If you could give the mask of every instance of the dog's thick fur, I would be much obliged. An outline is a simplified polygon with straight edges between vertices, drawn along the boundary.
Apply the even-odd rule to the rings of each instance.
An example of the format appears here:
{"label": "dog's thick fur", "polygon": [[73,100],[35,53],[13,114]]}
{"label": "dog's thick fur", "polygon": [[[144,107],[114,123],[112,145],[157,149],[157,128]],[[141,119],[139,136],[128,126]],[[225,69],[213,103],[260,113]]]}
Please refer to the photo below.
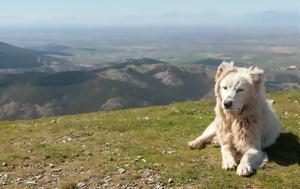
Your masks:
{"label": "dog's thick fur", "polygon": [[[263,71],[257,68],[241,68],[233,66],[233,63],[223,62],[218,68],[215,78],[215,89],[216,103],[215,112],[216,116],[214,120],[205,130],[201,135],[194,140],[189,142],[190,149],[199,149],[204,148],[206,143],[213,143],[221,145],[222,161],[222,168],[226,170],[232,169],[237,166],[237,174],[241,176],[248,176],[252,174],[254,169],[256,169],[263,163],[266,158],[265,154],[262,150],[275,142],[280,132],[280,124],[275,114],[272,110],[271,106],[267,101],[265,97],[263,83]],[[229,100],[232,106],[229,108],[224,105]]]}

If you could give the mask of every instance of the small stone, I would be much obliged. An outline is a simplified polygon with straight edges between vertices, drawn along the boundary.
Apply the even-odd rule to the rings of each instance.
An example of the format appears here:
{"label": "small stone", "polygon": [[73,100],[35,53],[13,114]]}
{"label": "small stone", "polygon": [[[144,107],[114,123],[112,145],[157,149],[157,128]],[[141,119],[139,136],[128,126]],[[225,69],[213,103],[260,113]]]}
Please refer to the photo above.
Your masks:
{"label": "small stone", "polygon": [[1,164],[3,167],[7,166],[7,164],[8,163],[4,162]]}
{"label": "small stone", "polygon": [[72,157],[78,157],[80,155],[78,153],[74,153],[73,155],[72,153]]}
{"label": "small stone", "polygon": [[26,181],[25,184],[30,184],[35,185],[37,183],[35,181],[31,180],[30,181]]}
{"label": "small stone", "polygon": [[17,177],[15,181],[17,184],[20,183],[22,179],[19,177],[18,178]]}
{"label": "small stone", "polygon": [[77,187],[82,187],[86,186],[86,183],[82,182],[78,182],[80,183],[77,183]]}
{"label": "small stone", "polygon": [[82,171],[84,170],[84,167],[82,165],[79,170]]}
{"label": "small stone", "polygon": [[147,168],[147,169],[144,170],[142,174],[142,177],[145,177],[143,178],[151,176],[151,170]]}
{"label": "small stone", "polygon": [[40,175],[38,175],[34,177],[37,181],[38,180],[42,178],[44,176]]}
{"label": "small stone", "polygon": [[170,184],[175,182],[174,181],[172,178],[169,178],[168,180],[168,184],[169,182]]}
{"label": "small stone", "polygon": [[64,136],[62,141],[63,143],[72,141],[72,137],[66,136]]}
{"label": "small stone", "polygon": [[165,150],[164,149],[163,154],[171,154],[176,153],[176,151],[169,148]]}
{"label": "small stone", "polygon": [[140,161],[143,157],[141,156],[137,156],[134,161],[136,162]]}
{"label": "small stone", "polygon": [[54,168],[55,165],[53,163],[49,163],[48,165],[50,168]]}
{"label": "small stone", "polygon": [[91,152],[87,151],[83,153],[87,154],[85,155],[93,156],[93,154]]}
{"label": "small stone", "polygon": [[62,168],[58,168],[56,169],[52,169],[52,172],[58,172],[62,171]]}
{"label": "small stone", "polygon": [[155,163],[154,165],[155,167],[159,167],[161,165],[159,163]]}
{"label": "small stone", "polygon": [[122,174],[126,172],[127,171],[123,168],[119,168],[118,171],[119,174]]}

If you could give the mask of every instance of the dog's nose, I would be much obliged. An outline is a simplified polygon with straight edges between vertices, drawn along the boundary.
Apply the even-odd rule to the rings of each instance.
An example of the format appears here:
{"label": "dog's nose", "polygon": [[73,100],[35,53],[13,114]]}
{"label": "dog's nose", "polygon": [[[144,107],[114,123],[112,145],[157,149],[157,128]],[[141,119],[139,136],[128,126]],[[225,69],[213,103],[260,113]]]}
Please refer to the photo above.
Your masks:
{"label": "dog's nose", "polygon": [[225,101],[224,103],[224,107],[227,109],[231,108],[233,103],[231,102],[233,101]]}

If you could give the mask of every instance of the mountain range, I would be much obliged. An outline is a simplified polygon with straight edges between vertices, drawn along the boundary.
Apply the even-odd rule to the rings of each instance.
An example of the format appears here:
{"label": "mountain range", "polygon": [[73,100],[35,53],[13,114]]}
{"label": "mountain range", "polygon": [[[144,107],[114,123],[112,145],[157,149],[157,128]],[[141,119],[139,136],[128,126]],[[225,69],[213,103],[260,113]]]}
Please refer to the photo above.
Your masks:
{"label": "mountain range", "polygon": [[[54,47],[50,46],[43,50],[32,50],[20,48],[4,43],[0,43],[0,52],[5,56],[0,56],[0,101],[0,118],[9,120],[20,119],[27,119],[48,116],[83,113],[104,110],[111,110],[167,104],[174,102],[189,100],[198,100],[204,98],[213,98],[214,75],[217,67],[223,60],[211,58],[204,59],[187,64],[171,64],[167,62],[149,58],[133,59],[129,59],[119,62],[113,62],[108,66],[100,69],[88,70],[83,70],[74,66],[76,71],[61,71],[62,69],[55,70],[51,61],[57,61],[56,68],[63,68],[65,65],[67,70],[73,67],[70,62],[66,62],[64,58],[55,58],[52,54],[59,54],[58,47]],[[267,91],[300,90],[300,75],[298,71],[272,70],[266,70],[266,83]],[[67,46],[60,46],[64,50],[70,48]],[[53,48],[51,56],[48,55],[50,49]],[[34,61],[40,58],[44,62]],[[28,61],[24,61],[24,57],[28,57]],[[10,71],[6,70],[10,67]]]}
{"label": "mountain range", "polygon": [[45,66],[56,63],[66,63],[66,60],[52,56],[47,56],[47,52],[31,50],[29,49],[17,47],[9,44],[8,43],[0,42],[0,69],[15,69],[22,68],[24,69],[29,68],[33,68]]}
{"label": "mountain range", "polygon": [[204,66],[200,65],[184,65],[178,66],[156,63],[158,64],[129,64],[115,68],[111,68],[89,71],[75,71],[52,73],[32,72],[28,72],[20,74],[9,74],[0,76],[0,118],[5,119],[32,118],[44,116],[83,113],[104,110],[122,109],[132,107],[140,107],[153,105],[164,104],[191,99],[199,99],[203,97],[212,89],[213,83],[212,76],[207,73]]}

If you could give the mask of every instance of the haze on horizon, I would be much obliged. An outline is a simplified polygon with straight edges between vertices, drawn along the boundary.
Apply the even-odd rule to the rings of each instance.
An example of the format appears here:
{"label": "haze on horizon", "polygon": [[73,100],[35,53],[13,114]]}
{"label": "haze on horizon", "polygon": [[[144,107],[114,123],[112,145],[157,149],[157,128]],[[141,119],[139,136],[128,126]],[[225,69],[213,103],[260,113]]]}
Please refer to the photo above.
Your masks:
{"label": "haze on horizon", "polygon": [[230,25],[247,22],[257,15],[261,14],[273,22],[279,17],[283,17],[287,20],[295,21],[299,15],[300,1],[296,0],[280,0],[276,1],[272,0],[248,0],[244,1],[236,0],[223,1],[215,0],[206,1],[192,0],[185,1],[177,0],[167,0],[163,1],[155,0],[150,1],[130,0],[119,1],[115,0],[110,1],[96,0],[81,1],[77,0],[70,1],[64,0],[41,1],[37,0],[29,0],[23,1],[12,0],[1,2],[0,13],[1,18],[0,23],[1,27],[63,27],[86,26],[175,26],[215,25],[225,24]]}

